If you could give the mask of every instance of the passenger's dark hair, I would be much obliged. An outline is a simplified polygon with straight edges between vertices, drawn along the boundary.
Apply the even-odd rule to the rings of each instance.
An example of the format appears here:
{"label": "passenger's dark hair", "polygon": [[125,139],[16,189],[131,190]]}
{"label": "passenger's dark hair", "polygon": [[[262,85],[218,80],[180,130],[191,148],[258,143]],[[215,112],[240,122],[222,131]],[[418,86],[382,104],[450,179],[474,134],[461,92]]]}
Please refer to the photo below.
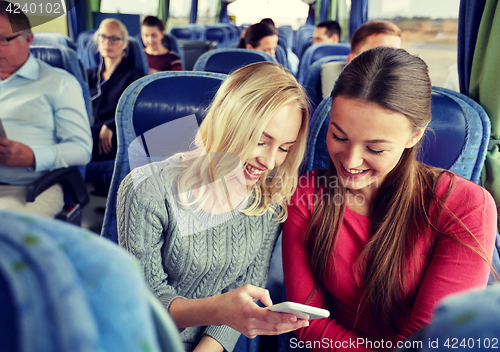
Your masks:
{"label": "passenger's dark hair", "polygon": [[142,26],[155,27],[157,27],[162,33],[165,31],[165,27],[162,21],[158,18],[154,16],[149,16],[145,17],[142,23]]}
{"label": "passenger's dark hair", "polygon": [[316,28],[326,28],[326,33],[328,37],[330,37],[334,34],[337,34],[340,39],[341,35],[341,28],[338,22],[333,20],[330,20],[319,23]]}
{"label": "passenger's dark hair", "polygon": [[270,18],[265,18],[261,20],[260,23],[263,23],[273,28],[274,29],[276,29],[275,22]]}
{"label": "passenger's dark hair", "polygon": [[237,48],[246,48],[246,44],[250,44],[254,48],[259,46],[261,39],[268,36],[276,35],[276,31],[269,26],[263,23],[257,23],[247,28],[245,36],[240,41]]}
{"label": "passenger's dark hair", "polygon": [[390,22],[384,21],[372,21],[362,25],[356,30],[352,36],[351,41],[351,52],[357,53],[358,47],[365,41],[367,37],[374,35],[382,34],[386,34],[401,37],[401,30],[394,24]]}
{"label": "passenger's dark hair", "polygon": [[[27,33],[31,33],[31,26],[28,18],[22,11],[18,4],[14,4],[7,1],[0,1],[0,15],[6,17],[10,22],[12,27],[12,31],[14,32],[26,31]],[[8,13],[6,10],[10,8],[11,9]]]}
{"label": "passenger's dark hair", "polygon": [[[436,191],[441,175],[447,171],[422,164],[416,160],[419,145],[405,149],[398,163],[379,187],[369,209],[370,225],[370,239],[357,259],[354,278],[363,292],[358,314],[366,307],[380,320],[380,332],[391,328],[397,333],[401,333],[400,313],[411,309],[418,286],[415,282],[416,268],[422,263],[427,263],[432,257],[433,244],[437,235],[449,236],[438,230],[436,222],[442,211],[447,211],[444,203],[453,187],[453,177],[450,172],[451,183],[444,198],[437,198]],[[425,128],[431,119],[431,86],[427,66],[424,61],[402,49],[379,47],[361,53],[341,72],[332,92],[332,101],[339,97],[364,102],[374,103],[389,111],[397,112],[407,117],[415,133]],[[346,204],[328,201],[334,199],[346,199],[346,190],[341,183],[329,184],[330,180],[337,179],[337,171],[330,159],[328,169],[320,171],[319,176],[324,193],[321,197],[317,188],[319,202],[315,205],[313,215],[306,231],[306,237],[310,266],[316,284],[311,297],[320,289],[334,318],[337,309],[323,282],[328,269],[336,266],[332,254],[338,238]],[[431,220],[428,215],[431,204],[436,204],[438,215]],[[483,250],[464,244],[489,263]],[[416,243],[424,244],[424,252],[415,253]],[[425,230],[430,227],[432,231],[428,237]],[[474,236],[465,226],[469,235]],[[457,223],[463,225],[457,218]]]}

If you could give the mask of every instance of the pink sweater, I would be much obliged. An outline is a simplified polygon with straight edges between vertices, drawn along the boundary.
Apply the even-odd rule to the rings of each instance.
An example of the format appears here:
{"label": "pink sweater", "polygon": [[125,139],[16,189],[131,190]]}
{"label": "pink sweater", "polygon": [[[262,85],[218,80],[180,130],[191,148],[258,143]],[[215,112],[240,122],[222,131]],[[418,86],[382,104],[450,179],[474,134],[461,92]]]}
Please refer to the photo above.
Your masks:
{"label": "pink sweater", "polygon": [[[354,279],[354,271],[356,260],[370,237],[370,218],[359,214],[346,207],[344,218],[334,252],[336,269],[332,266],[327,271],[325,286],[331,294],[337,308],[330,318],[312,320],[309,327],[295,331],[303,344],[315,351],[337,350],[342,351],[353,350],[354,346],[358,347],[357,351],[393,349],[397,347],[397,342],[403,340],[429,322],[436,304],[447,295],[476,287],[486,287],[490,268],[481,258],[463,245],[445,236],[440,236],[435,243],[435,251],[428,262],[423,257],[415,273],[415,279],[409,290],[414,303],[409,309],[400,309],[403,319],[400,323],[401,331],[398,336],[392,331],[384,331],[384,336],[390,336],[389,343],[387,337],[381,345],[382,338],[379,334],[379,322],[370,312],[369,308],[359,307],[362,293]],[[288,209],[288,220],[284,223],[283,236],[283,264],[287,301],[305,303],[313,289],[313,279],[310,269],[308,255],[304,242],[304,234],[313,213],[314,189],[318,171],[313,171],[299,178],[299,186],[292,199],[292,204]],[[496,231],[497,216],[495,203],[489,193],[479,186],[460,177],[454,177],[454,188],[446,202],[446,206],[458,217],[480,242],[490,259],[493,253]],[[444,210],[438,226],[442,232],[455,236],[465,243],[477,248],[477,244]],[[450,176],[444,175],[437,189],[438,196],[442,197],[446,192],[450,184]],[[308,304],[316,307],[327,308],[322,294],[318,291]],[[423,250],[431,237],[430,227],[419,239],[418,249]],[[353,343],[365,339],[372,341],[372,345],[358,345]],[[431,208],[430,217],[435,216],[436,210]],[[357,316],[358,306],[360,310]]]}

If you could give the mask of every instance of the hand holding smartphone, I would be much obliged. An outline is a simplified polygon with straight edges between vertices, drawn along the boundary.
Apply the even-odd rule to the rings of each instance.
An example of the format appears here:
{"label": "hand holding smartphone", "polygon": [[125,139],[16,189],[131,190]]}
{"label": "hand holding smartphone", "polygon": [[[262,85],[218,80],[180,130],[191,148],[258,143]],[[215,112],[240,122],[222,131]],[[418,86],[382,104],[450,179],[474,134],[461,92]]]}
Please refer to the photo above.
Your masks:
{"label": "hand holding smartphone", "polygon": [[328,310],[323,309],[302,304],[293,302],[281,302],[283,303],[276,304],[272,306],[267,307],[267,309],[277,312],[295,314],[298,319],[307,319],[307,316],[309,316],[308,320],[310,320],[329,317],[330,313]]}

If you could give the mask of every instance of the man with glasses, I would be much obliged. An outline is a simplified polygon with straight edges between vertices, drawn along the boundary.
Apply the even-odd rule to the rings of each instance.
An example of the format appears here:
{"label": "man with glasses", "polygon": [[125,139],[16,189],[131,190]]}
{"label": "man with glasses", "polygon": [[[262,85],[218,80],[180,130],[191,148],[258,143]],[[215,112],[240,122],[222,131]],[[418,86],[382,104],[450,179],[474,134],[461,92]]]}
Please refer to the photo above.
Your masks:
{"label": "man with glasses", "polygon": [[27,189],[30,184],[50,170],[76,165],[85,165],[90,159],[92,144],[88,117],[86,111],[81,87],[75,77],[63,70],[57,69],[30,55],[29,48],[33,38],[28,19],[16,5],[0,0],[0,120],[3,130],[0,134],[0,209],[8,209],[35,213],[52,218],[60,212],[64,204],[62,190],[59,185],[51,187],[41,194],[31,203],[26,202]]}

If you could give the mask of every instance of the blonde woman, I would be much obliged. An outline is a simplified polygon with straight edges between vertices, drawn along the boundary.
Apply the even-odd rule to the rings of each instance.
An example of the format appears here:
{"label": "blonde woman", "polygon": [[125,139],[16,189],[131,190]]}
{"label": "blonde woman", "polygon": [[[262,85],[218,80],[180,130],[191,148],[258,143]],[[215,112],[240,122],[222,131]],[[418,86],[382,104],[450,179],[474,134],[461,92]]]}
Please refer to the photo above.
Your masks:
{"label": "blonde woman", "polygon": [[124,24],[116,19],[109,18],[102,21],[94,36],[98,50],[102,58],[98,67],[88,69],[87,71],[92,102],[92,106],[95,122],[91,129],[94,142],[92,161],[105,160],[115,160],[117,144],[116,139],[115,110],[121,95],[128,85],[144,75],[143,71],[130,64],[126,58],[126,49],[128,45],[128,31]]}
{"label": "blonde woman", "polygon": [[278,334],[308,325],[307,321],[297,321],[294,315],[277,313],[258,307],[253,300],[258,299],[267,306],[272,304],[268,291],[262,288],[266,283],[271,254],[283,222],[287,216],[287,202],[296,188],[297,174],[306,146],[308,111],[308,102],[303,89],[289,72],[273,62],[261,62],[246,66],[234,72],[224,81],[216,95],[199,130],[194,150],[174,156],[163,162],[151,164],[135,170],[123,180],[118,196],[118,243],[135,255],[142,264],[147,282],[168,310],[180,329],[186,350],[232,351],[240,333],[250,337],[263,334]]}

